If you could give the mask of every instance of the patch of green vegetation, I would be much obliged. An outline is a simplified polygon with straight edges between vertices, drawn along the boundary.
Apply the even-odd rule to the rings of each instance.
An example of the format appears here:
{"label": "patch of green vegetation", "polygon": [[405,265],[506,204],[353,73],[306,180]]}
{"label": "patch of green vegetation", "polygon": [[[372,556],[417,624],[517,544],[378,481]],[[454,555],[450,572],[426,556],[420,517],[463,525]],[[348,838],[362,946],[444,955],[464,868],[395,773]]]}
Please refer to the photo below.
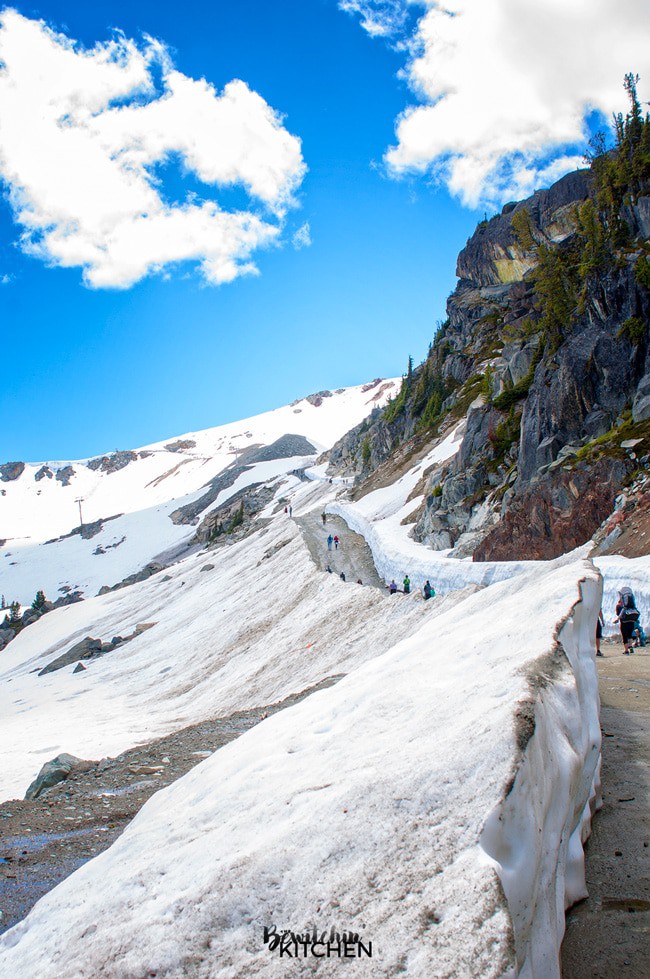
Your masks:
{"label": "patch of green vegetation", "polygon": [[530,366],[525,376],[516,384],[511,387],[506,389],[492,401],[493,406],[500,410],[509,411],[520,400],[525,398],[533,382],[536,369],[541,360],[544,353],[545,347],[544,341],[540,340],[533,355]]}
{"label": "patch of green vegetation", "polygon": [[502,462],[506,454],[516,440],[518,441],[520,433],[521,416],[511,407],[507,417],[498,423],[493,430],[488,433],[488,438],[496,461]]}
{"label": "patch of green vegetation", "polygon": [[650,289],[650,260],[647,255],[642,255],[637,261],[635,267],[635,277],[638,284],[647,289]]}
{"label": "patch of green vegetation", "polygon": [[585,445],[580,448],[572,461],[575,465],[580,462],[594,462],[603,456],[622,459],[627,458],[627,450],[621,448],[620,442],[635,439],[644,439],[647,447],[650,443],[650,420],[634,423],[632,417],[631,410],[623,413],[623,419],[620,425],[612,427],[608,432],[591,440]]}
{"label": "patch of green vegetation", "polygon": [[438,498],[442,496],[443,489],[442,484],[438,483],[433,487],[432,494],[433,498]]}
{"label": "patch of green vegetation", "polygon": [[645,322],[638,317],[628,317],[622,324],[617,333],[619,339],[625,338],[634,346],[638,346],[643,339],[647,331]]}
{"label": "patch of green vegetation", "polygon": [[516,239],[521,248],[525,251],[530,251],[536,248],[537,244],[533,234],[534,227],[529,210],[525,207],[513,213],[511,221],[513,231]]}
{"label": "patch of green vegetation", "polygon": [[370,439],[367,435],[362,442],[361,451],[361,455],[363,467],[367,468],[370,462],[371,456],[371,444]]}

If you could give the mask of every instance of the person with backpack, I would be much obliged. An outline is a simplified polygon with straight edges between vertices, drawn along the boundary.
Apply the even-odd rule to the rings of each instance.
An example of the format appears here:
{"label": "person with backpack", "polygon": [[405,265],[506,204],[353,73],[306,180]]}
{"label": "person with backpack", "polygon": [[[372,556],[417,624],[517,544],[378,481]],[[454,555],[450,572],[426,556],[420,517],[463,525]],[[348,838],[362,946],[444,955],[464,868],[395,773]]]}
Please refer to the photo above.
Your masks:
{"label": "person with backpack", "polygon": [[620,625],[621,634],[624,645],[624,655],[629,655],[633,649],[634,633],[641,615],[636,607],[634,595],[630,588],[625,587],[620,590],[616,607],[616,617]]}
{"label": "person with backpack", "polygon": [[340,543],[338,535],[335,535],[333,539],[334,541],[335,549],[338,550],[339,543]]}
{"label": "person with backpack", "polygon": [[408,574],[406,574],[403,580],[403,588],[404,594],[409,594],[410,592],[410,585],[411,583]]}
{"label": "person with backpack", "polygon": [[645,632],[639,620],[633,633],[634,645],[636,647],[645,647],[647,642],[647,637]]}
{"label": "person with backpack", "polygon": [[332,548],[332,544],[334,540],[333,536],[330,534],[327,539],[327,544],[328,550],[332,551],[331,550]]}
{"label": "person with backpack", "polygon": [[423,594],[425,601],[435,596],[435,592],[430,583],[428,579],[427,579],[423,587]]}

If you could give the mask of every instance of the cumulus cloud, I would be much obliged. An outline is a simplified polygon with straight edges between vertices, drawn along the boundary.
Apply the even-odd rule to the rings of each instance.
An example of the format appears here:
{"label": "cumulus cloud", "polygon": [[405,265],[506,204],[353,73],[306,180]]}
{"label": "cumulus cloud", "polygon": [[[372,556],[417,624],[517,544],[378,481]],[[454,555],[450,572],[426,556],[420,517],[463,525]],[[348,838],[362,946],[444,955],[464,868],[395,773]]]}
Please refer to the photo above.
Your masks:
{"label": "cumulus cloud", "polygon": [[292,239],[292,243],[295,249],[298,250],[302,248],[311,246],[312,242],[310,225],[309,222],[305,222],[295,232]]}
{"label": "cumulus cloud", "polygon": [[[234,80],[219,95],[208,81],[192,79],[175,70],[163,44],[148,38],[141,46],[121,35],[88,50],[44,25],[7,9],[0,18],[0,174],[8,188],[15,219],[22,228],[22,249],[54,265],[82,268],[85,282],[94,287],[128,287],[151,272],[184,260],[196,261],[208,283],[220,284],[257,270],[251,257],[255,250],[279,238],[284,216],[306,171],[299,140],[285,129],[275,111],[242,81]],[[166,201],[164,180],[156,169],[172,160],[207,186],[203,198],[191,194],[177,204]],[[223,210],[213,196],[219,188],[241,187],[248,196],[247,211]]]}
{"label": "cumulus cloud", "polygon": [[[412,172],[430,173],[466,204],[497,203],[529,192],[579,165],[587,136],[586,116],[595,110],[610,120],[611,114],[624,108],[623,76],[631,70],[641,75],[641,92],[650,88],[650,8],[647,0],[421,0],[422,14],[404,49],[408,52],[404,75],[419,102],[404,111],[396,126],[397,143],[384,156],[389,170],[394,176]],[[357,0],[358,13],[369,18],[380,0]],[[402,11],[413,7],[409,0],[402,0]]]}

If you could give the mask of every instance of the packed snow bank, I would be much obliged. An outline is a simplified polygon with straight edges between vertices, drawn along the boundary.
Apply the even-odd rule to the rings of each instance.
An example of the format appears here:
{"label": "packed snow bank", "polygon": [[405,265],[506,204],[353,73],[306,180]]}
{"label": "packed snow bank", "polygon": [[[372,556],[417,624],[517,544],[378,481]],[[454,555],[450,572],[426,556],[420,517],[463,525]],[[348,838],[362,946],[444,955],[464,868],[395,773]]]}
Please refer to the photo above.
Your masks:
{"label": "packed snow bank", "polygon": [[[205,718],[269,704],[307,688],[327,676],[345,672],[385,650],[418,627],[426,616],[436,615],[436,605],[417,599],[392,601],[375,590],[341,582],[315,570],[296,524],[282,512],[270,514],[270,525],[237,544],[189,557],[162,574],[125,589],[51,612],[19,634],[0,656],[0,800],[22,795],[44,761],[63,750],[87,759],[117,754],[136,743],[158,737]],[[131,634],[139,623],[155,623],[150,630],[98,659],[86,661],[86,672],[73,674],[74,664],[41,677],[38,672],[87,635],[104,641]],[[320,488],[301,483],[292,495],[295,502]]]}
{"label": "packed snow bank", "polygon": [[[358,932],[373,953],[354,962],[355,973],[373,977],[499,977],[515,967],[511,916],[494,866],[497,859],[515,916],[518,912],[517,869],[531,907],[540,906],[530,927],[530,976],[549,978],[536,963],[557,961],[557,929],[545,926],[563,902],[566,866],[558,866],[559,895],[554,899],[543,854],[563,860],[585,812],[597,749],[589,746],[590,771],[581,772],[580,737],[597,726],[597,704],[588,637],[593,631],[598,582],[595,570],[587,562],[559,562],[520,574],[514,596],[511,582],[497,584],[426,618],[420,629],[380,656],[355,668],[338,684],[266,720],[151,799],[118,841],[40,901],[27,919],[0,939],[0,976],[37,975],[43,979],[66,976],[277,977],[314,974],[322,964],[308,951],[299,968],[264,941],[264,929]],[[485,853],[485,821],[508,792],[523,748],[521,716],[535,699],[539,690],[535,729],[507,801],[516,835],[510,847],[493,832],[492,859]],[[327,974],[348,974],[350,964],[329,956]],[[567,623],[558,635],[569,663],[555,652],[560,623]],[[548,757],[556,726],[563,735]],[[580,579],[584,604],[575,605]],[[417,596],[397,598],[403,605]]]}
{"label": "packed snow bank", "polygon": [[536,665],[530,682],[536,698],[520,707],[521,739],[527,747],[510,791],[488,818],[480,843],[494,860],[506,894],[514,930],[518,976],[522,979],[560,979],[559,952],[565,928],[565,909],[587,896],[583,845],[590,833],[592,813],[600,806],[600,728],[598,718],[598,685],[594,662],[594,623],[601,602],[602,584],[591,575],[580,583],[581,598],[558,631],[556,648]]}

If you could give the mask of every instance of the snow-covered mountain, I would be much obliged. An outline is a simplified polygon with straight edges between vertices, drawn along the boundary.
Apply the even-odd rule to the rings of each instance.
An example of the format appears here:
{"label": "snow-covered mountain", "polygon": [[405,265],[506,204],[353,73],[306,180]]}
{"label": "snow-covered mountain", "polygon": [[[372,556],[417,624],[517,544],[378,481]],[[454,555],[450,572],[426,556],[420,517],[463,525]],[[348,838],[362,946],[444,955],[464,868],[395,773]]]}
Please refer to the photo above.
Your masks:
{"label": "snow-covered mountain", "polygon": [[[44,761],[62,752],[99,760],[205,719],[274,704],[330,679],[338,682],[267,718],[151,799],[119,839],[42,899],[27,918],[0,938],[0,979],[23,975],[47,977],[281,977],[288,967],[263,930],[354,932],[373,943],[372,958],[354,962],[363,976],[556,976],[565,905],[584,895],[582,843],[599,800],[599,724],[593,636],[603,579],[584,551],[550,562],[477,563],[448,557],[410,539],[411,515],[421,505],[426,472],[458,451],[464,422],[433,438],[385,484],[358,499],[315,458],[391,392],[384,382],[302,402],[244,422],[140,449],[121,469],[123,457],[73,466],[69,487],[29,466],[2,487],[30,542],[11,541],[3,569],[3,590],[30,598],[36,588],[82,587],[88,600],[54,610],[22,630],[0,654],[0,799],[22,795]],[[241,536],[190,543],[205,517],[254,482],[262,488],[260,507]],[[43,540],[71,532],[78,496],[84,496],[84,524],[122,512],[88,541],[78,533],[50,545]],[[166,551],[166,571],[98,596],[99,584],[112,584]],[[626,579],[647,598],[650,566],[645,557],[625,564]],[[87,635],[102,641],[102,653],[84,660],[82,672],[66,655]],[[409,574],[413,591],[390,596],[383,583]],[[610,591],[626,558],[601,559]],[[318,953],[309,953],[296,975],[319,972]],[[329,975],[348,968],[335,954],[325,964]],[[428,577],[438,594],[426,602],[420,589]],[[332,530],[340,537],[340,548],[327,549]],[[111,646],[112,637],[129,635],[131,641]],[[181,509],[189,523],[169,519]]]}
{"label": "snow-covered mountain", "polygon": [[[192,432],[130,451],[118,451],[86,460],[6,465],[0,469],[0,539],[3,543],[0,561],[0,591],[8,601],[31,602],[38,588],[53,600],[69,590],[78,590],[88,597],[138,571],[161,554],[181,547],[192,539],[200,519],[248,485],[268,481],[313,462],[317,456],[396,392],[400,381],[391,378],[333,392],[321,392],[287,406],[240,421],[197,432]],[[227,470],[230,476],[214,494],[205,494],[209,483]],[[171,516],[205,497],[195,514]]]}

